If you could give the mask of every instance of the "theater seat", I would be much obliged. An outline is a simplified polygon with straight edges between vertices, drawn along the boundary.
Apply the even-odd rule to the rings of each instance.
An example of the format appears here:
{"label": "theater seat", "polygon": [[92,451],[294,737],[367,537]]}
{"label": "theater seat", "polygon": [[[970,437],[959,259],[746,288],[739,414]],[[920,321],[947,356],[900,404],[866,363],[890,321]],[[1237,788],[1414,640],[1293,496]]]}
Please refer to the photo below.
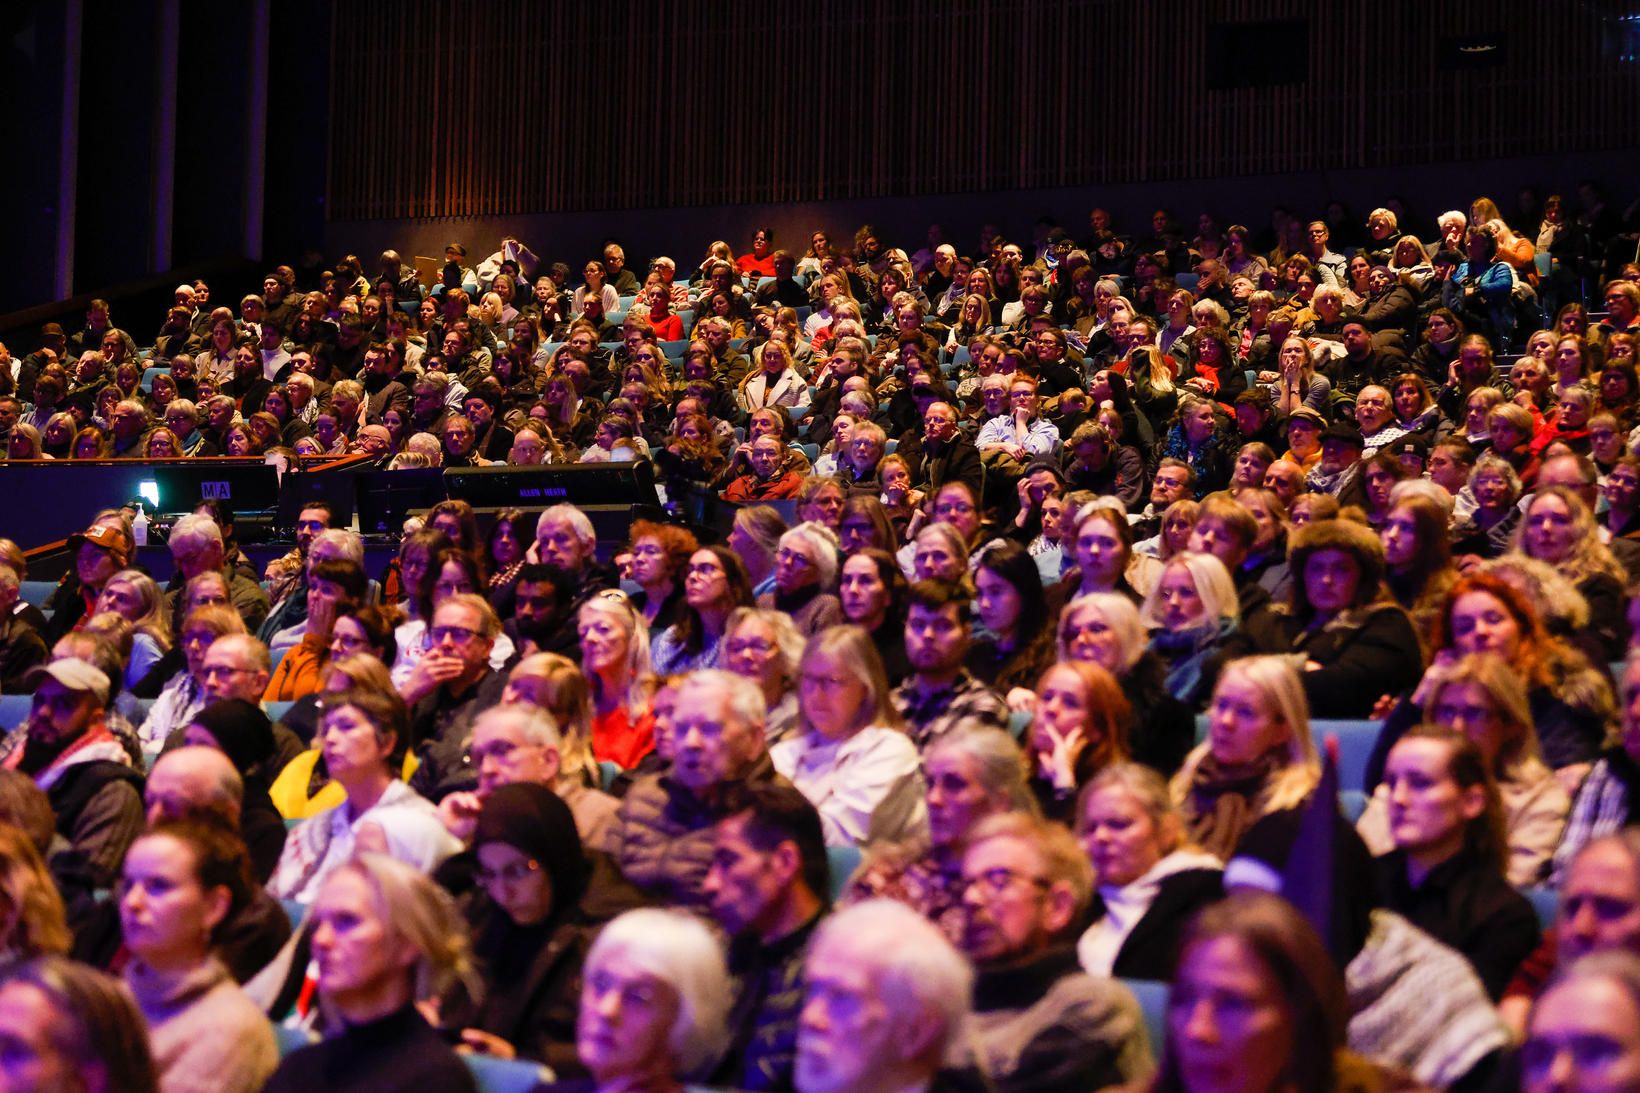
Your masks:
{"label": "theater seat", "polygon": [[521,1060],[505,1060],[483,1054],[462,1054],[462,1059],[470,1071],[480,1093],[528,1093],[541,1085],[555,1081],[555,1074],[550,1068],[538,1063]]}
{"label": "theater seat", "polygon": [[57,582],[26,580],[20,582],[19,597],[23,602],[42,609],[58,585]]}
{"label": "theater seat", "polygon": [[20,725],[29,713],[32,702],[32,695],[0,695],[0,730],[9,731]]}
{"label": "theater seat", "polygon": [[1121,979],[1122,983],[1132,990],[1141,1007],[1153,1054],[1157,1059],[1161,1058],[1166,1039],[1167,1015],[1170,985],[1162,981],[1130,979]]}
{"label": "theater seat", "polygon": [[599,762],[601,788],[607,792],[617,776],[622,772],[622,768],[613,761],[604,760]]}
{"label": "theater seat", "polygon": [[830,872],[831,890],[831,897],[834,902],[840,898],[847,882],[858,868],[862,859],[862,852],[858,846],[835,846],[827,848],[828,863]]}
{"label": "theater seat", "polygon": [[1336,736],[1339,742],[1338,776],[1341,790],[1356,790],[1364,792],[1369,788],[1364,784],[1369,760],[1380,733],[1382,722],[1374,720],[1311,720],[1311,731],[1318,750],[1323,749],[1326,736]]}
{"label": "theater seat", "polygon": [[310,1030],[298,1028],[291,1028],[275,1024],[274,1029],[280,1059],[304,1047],[309,1046],[319,1041],[319,1037]]}
{"label": "theater seat", "polygon": [[1008,728],[1011,734],[1017,739],[1022,739],[1032,720],[1032,715],[1029,710],[1017,709],[1010,712]]}
{"label": "theater seat", "polygon": [[1520,890],[1532,905],[1537,915],[1541,928],[1547,932],[1554,924],[1558,914],[1558,891],[1551,887],[1533,887]]}
{"label": "theater seat", "polygon": [[275,722],[281,721],[294,703],[289,701],[278,701],[274,702],[264,702],[262,705],[269,718]]}
{"label": "theater seat", "polygon": [[280,901],[291,924],[293,932],[300,929],[306,917],[308,910],[308,905],[293,899],[284,899]]}

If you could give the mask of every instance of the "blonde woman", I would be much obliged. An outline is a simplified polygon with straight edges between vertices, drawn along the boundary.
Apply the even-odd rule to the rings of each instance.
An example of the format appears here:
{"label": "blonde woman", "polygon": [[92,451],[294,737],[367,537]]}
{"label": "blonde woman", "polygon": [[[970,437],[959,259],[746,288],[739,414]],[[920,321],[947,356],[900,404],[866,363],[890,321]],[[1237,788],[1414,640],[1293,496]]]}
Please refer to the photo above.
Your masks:
{"label": "blonde woman", "polygon": [[582,669],[590,685],[594,714],[591,724],[591,745],[595,759],[611,761],[624,769],[634,767],[653,747],[653,719],[649,708],[654,686],[649,669],[651,655],[649,627],[624,593],[612,589],[596,595],[582,606],[576,623],[582,651]]}
{"label": "blonde woman", "polygon": [[415,1003],[434,1000],[458,980],[476,988],[467,930],[449,895],[415,867],[379,854],[365,853],[337,867],[320,887],[312,912],[312,950],[317,963],[317,991],[327,1013],[339,1021],[327,1039],[285,1056],[265,1089],[281,1093],[337,1088],[335,1073],[369,1075],[362,1083],[378,1088],[470,1089],[473,1079],[461,1059],[424,1018]]}
{"label": "blonde woman", "polygon": [[540,653],[524,658],[511,670],[502,704],[524,704],[546,711],[558,733],[559,774],[551,787],[570,809],[584,844],[594,848],[606,847],[618,802],[600,790],[601,773],[590,743],[594,716],[590,687],[586,676],[574,662],[558,654]]}
{"label": "blonde woman", "polygon": [[778,406],[794,408],[807,408],[812,397],[807,383],[797,371],[791,349],[782,341],[771,339],[761,348],[761,368],[749,372],[739,387],[736,400],[747,414],[767,407]]}
{"label": "blonde woman", "polygon": [[[1442,671],[1425,686],[1424,720],[1461,733],[1475,743],[1497,783],[1502,800],[1508,851],[1507,880],[1519,888],[1542,882],[1572,806],[1569,795],[1541,758],[1527,690],[1507,660],[1496,654],[1476,652]],[[1356,828],[1374,855],[1394,849],[1390,828],[1392,810],[1388,783],[1380,784]]]}
{"label": "blonde woman", "polygon": [[892,699],[881,657],[866,631],[853,626],[833,626],[814,635],[807,643],[798,668],[799,732],[769,750],[775,769],[804,793],[819,811],[827,846],[856,846],[881,839],[901,840],[923,836],[928,826],[918,752],[903,729]]}
{"label": "blonde woman", "polygon": [[135,569],[125,569],[108,580],[98,598],[93,613],[113,612],[132,624],[132,650],[125,677],[125,688],[133,688],[172,647],[170,618],[163,592],[152,578]]}
{"label": "blonde woman", "polygon": [[1177,699],[1197,709],[1206,702],[1225,663],[1253,651],[1253,644],[1241,629],[1239,600],[1234,582],[1223,562],[1214,555],[1186,550],[1170,557],[1162,566],[1160,579],[1140,609],[1140,618],[1151,632],[1149,647],[1166,665],[1168,691]]}
{"label": "blonde woman", "polygon": [[1565,486],[1546,486],[1537,490],[1528,503],[1514,537],[1512,551],[1551,565],[1575,585],[1589,605],[1589,629],[1600,644],[1608,662],[1623,658],[1630,633],[1626,615],[1628,577],[1625,570],[1602,540],[1593,514],[1578,495]]}
{"label": "blonde woman", "polygon": [[1160,774],[1138,763],[1119,762],[1097,773],[1082,792],[1076,819],[1076,830],[1093,866],[1099,898],[1097,914],[1076,945],[1079,963],[1089,975],[1164,980],[1171,977],[1182,930],[1197,910],[1223,896],[1222,862],[1189,842],[1183,818]]}
{"label": "blonde woman", "polygon": [[1191,838],[1221,860],[1229,860],[1244,834],[1263,816],[1303,805],[1320,779],[1320,762],[1309,728],[1309,709],[1301,682],[1289,656],[1255,656],[1233,661],[1223,670],[1208,710],[1209,738],[1190,753],[1170,787]]}

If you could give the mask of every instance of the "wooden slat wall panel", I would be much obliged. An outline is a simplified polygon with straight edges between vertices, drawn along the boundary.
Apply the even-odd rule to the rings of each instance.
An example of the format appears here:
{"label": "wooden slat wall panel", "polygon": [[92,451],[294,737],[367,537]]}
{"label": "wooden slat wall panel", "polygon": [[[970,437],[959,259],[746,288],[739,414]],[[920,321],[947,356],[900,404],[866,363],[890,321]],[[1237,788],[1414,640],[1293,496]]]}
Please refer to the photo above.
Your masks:
{"label": "wooden slat wall panel", "polygon": [[[1634,0],[1162,0],[1137,5],[1106,0],[730,0],[564,5],[533,0],[414,0],[398,5],[336,0],[329,209],[332,219],[466,217],[591,209],[768,203],[1075,186],[1453,161],[1634,146],[1640,127],[1640,66],[1603,57],[1603,24],[1637,10]],[[1308,18],[1308,77],[1302,84],[1225,92],[1206,88],[1212,23]],[[1512,35],[1504,66],[1460,74],[1437,69],[1438,43],[1444,35],[1498,31]],[[1287,63],[1260,55],[1246,63]]]}

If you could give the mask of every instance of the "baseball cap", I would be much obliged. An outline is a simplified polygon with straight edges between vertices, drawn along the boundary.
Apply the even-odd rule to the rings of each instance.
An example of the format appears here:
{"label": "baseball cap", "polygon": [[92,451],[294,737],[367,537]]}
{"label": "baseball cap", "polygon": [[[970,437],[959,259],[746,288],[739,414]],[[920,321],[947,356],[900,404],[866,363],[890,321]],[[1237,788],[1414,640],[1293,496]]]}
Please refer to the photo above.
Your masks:
{"label": "baseball cap", "polygon": [[52,678],[71,691],[93,693],[100,705],[107,702],[110,683],[107,675],[86,661],[78,658],[64,658],[31,668],[25,677],[25,683],[31,687],[36,687],[47,677]]}
{"label": "baseball cap", "polygon": [[43,325],[41,329],[41,337],[60,337],[64,336],[64,329],[59,323],[51,322]]}
{"label": "baseball cap", "polygon": [[69,537],[68,544],[71,549],[78,550],[81,544],[88,542],[104,549],[123,553],[126,548],[126,543],[123,535],[113,528],[105,525],[95,525],[84,532],[75,534]]}
{"label": "baseball cap", "polygon": [[445,248],[447,252],[453,251],[460,256],[465,257],[467,252],[465,246],[458,242],[452,242]]}

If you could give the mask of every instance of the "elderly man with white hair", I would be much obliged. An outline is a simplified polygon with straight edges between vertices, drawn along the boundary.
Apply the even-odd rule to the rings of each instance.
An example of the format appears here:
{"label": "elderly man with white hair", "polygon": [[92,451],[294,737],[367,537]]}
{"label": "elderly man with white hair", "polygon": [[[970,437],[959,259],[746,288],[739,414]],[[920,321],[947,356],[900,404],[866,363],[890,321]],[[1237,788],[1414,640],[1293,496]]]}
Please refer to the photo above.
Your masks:
{"label": "elderly man with white hair", "polygon": [[726,793],[733,783],[778,780],[764,740],[766,705],[762,690],[754,681],[717,668],[692,671],[679,686],[672,718],[673,762],[665,771],[638,778],[621,802],[610,846],[625,878],[648,894],[671,904],[706,910],[711,901],[703,886],[715,854],[715,825],[725,816]]}
{"label": "elderly man with white hair", "polygon": [[973,986],[973,970],[936,927],[897,900],[877,899],[854,905],[822,922],[811,943],[805,968],[806,998],[800,1020],[794,1078],[798,1093],[892,1093],[931,1089],[968,1016]]}
{"label": "elderly man with white hair", "polygon": [[231,604],[245,622],[248,631],[255,633],[267,617],[270,609],[269,597],[259,584],[226,563],[224,542],[220,528],[210,516],[193,513],[179,519],[173,527],[169,540],[169,547],[177,570],[167,588],[166,598],[171,615],[173,632],[179,632],[185,611],[183,589],[187,582],[206,572],[220,572],[228,585]]}
{"label": "elderly man with white hair", "polygon": [[528,549],[525,560],[555,566],[567,573],[573,583],[566,596],[561,626],[566,632],[541,648],[579,648],[576,624],[581,606],[599,592],[616,586],[617,580],[612,568],[602,565],[596,557],[597,534],[586,514],[571,504],[561,504],[544,509],[538,520],[534,542]]}
{"label": "elderly man with white hair", "polygon": [[775,588],[757,598],[757,607],[780,610],[791,616],[793,623],[805,638],[832,626],[844,622],[840,601],[834,591],[838,562],[839,543],[835,534],[828,527],[813,521],[805,521],[780,536],[776,559]]}
{"label": "elderly man with white hair", "polygon": [[551,713],[524,700],[509,681],[504,704],[487,709],[475,718],[466,751],[478,773],[476,788],[449,793],[439,804],[439,814],[448,831],[464,842],[471,841],[483,803],[500,786],[523,782],[539,784],[553,790],[569,808],[586,849],[604,851],[613,835],[618,800],[585,784],[579,771],[571,776],[564,769],[561,732]]}

